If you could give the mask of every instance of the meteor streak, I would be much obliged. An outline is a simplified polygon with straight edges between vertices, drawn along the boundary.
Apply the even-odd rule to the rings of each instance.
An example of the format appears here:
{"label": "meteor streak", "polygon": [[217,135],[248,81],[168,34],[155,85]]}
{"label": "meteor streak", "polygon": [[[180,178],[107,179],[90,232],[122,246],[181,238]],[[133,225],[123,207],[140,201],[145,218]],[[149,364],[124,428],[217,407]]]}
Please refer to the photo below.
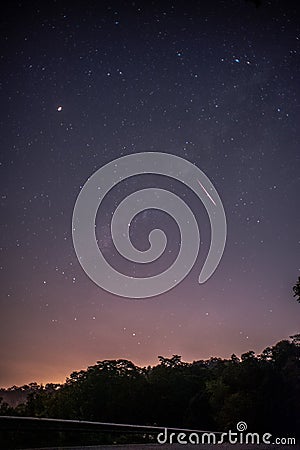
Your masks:
{"label": "meteor streak", "polygon": [[201,187],[204,191],[215,206],[216,206],[216,204],[212,197],[211,196],[202,184],[198,178],[197,180],[198,182]]}

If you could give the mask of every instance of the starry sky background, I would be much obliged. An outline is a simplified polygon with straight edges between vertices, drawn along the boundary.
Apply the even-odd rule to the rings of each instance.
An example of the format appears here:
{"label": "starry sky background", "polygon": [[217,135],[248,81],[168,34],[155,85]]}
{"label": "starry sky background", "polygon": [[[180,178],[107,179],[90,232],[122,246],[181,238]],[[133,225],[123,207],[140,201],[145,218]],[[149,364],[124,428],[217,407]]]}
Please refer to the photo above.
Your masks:
{"label": "starry sky background", "polygon": [[[1,194],[0,272],[1,282],[0,337],[1,341],[0,386],[38,382],[63,382],[72,371],[83,369],[101,359],[127,358],[140,365],[156,364],[158,354],[168,357],[178,353],[186,361],[238,354],[251,350],[258,351],[299,331],[300,308],[292,295],[292,287],[300,274],[299,153],[300,131],[299,69],[300,44],[299,7],[295,1],[263,1],[261,6],[242,0],[201,2],[92,2],[13,2],[2,7],[0,23],[1,101],[1,145],[0,172]],[[210,241],[210,228],[205,210],[194,194],[180,184],[158,176],[138,176],[113,189],[98,212],[97,231],[100,246],[108,260],[128,274],[149,275],[159,272],[173,261],[179,248],[179,229],[165,213],[149,210],[136,217],[130,229],[133,243],[140,249],[146,249],[148,233],[154,227],[162,227],[170,237],[167,249],[161,260],[141,268],[121,260],[113,247],[109,231],[109,216],[121,199],[138,189],[155,185],[176,192],[188,203],[199,221],[203,244],[196,264],[185,280],[171,291],[154,298],[138,300],[126,299],[107,293],[92,282],[79,265],[72,243],[71,226],[73,207],[80,189],[89,176],[104,164],[123,155],[146,151],[169,152],[191,161],[206,173],[220,194],[227,215],[228,237],[223,258],[213,277],[201,286],[197,281]]]}

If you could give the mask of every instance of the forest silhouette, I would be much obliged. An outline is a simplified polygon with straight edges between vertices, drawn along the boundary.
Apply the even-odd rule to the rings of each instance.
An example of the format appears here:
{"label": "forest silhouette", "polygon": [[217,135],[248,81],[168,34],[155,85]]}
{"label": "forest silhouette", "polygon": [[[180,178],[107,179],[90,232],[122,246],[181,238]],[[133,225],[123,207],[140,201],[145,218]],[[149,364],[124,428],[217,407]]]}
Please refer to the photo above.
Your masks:
{"label": "forest silhouette", "polygon": [[[259,355],[250,350],[239,357],[233,354],[229,360],[213,357],[208,360],[199,360],[191,363],[183,362],[179,355],[174,355],[170,358],[159,356],[159,362],[156,366],[140,367],[125,359],[99,361],[85,370],[73,372],[63,385],[50,383],[44,386],[33,383],[20,387],[14,387],[2,391],[2,397],[16,396],[10,405],[1,398],[0,405],[0,415],[71,419],[155,426],[187,428],[201,430],[225,431],[229,429],[235,429],[239,421],[245,421],[251,431],[294,436],[300,431],[299,405],[300,401],[300,333],[267,348]],[[300,277],[293,289],[297,302],[300,297]],[[24,400],[18,404],[18,395]]]}

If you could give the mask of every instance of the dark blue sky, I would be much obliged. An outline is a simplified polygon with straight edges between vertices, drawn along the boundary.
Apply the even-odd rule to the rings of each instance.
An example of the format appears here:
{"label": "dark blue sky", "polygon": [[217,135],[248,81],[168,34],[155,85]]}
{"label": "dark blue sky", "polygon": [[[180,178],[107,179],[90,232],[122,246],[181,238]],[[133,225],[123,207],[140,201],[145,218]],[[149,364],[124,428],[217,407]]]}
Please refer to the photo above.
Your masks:
{"label": "dark blue sky", "polygon": [[[1,12],[1,84],[1,156],[0,160],[1,212],[0,254],[1,300],[0,330],[1,336],[0,385],[6,386],[33,381],[62,381],[72,370],[84,368],[100,359],[127,358],[138,364],[156,363],[158,355],[180,354],[187,361],[215,356],[229,357],[252,349],[257,352],[281,339],[299,331],[299,306],[292,296],[292,287],[299,275],[300,223],[299,204],[300,42],[299,7],[295,1],[263,1],[259,9],[251,2],[234,0],[203,2],[75,2],[12,2]],[[149,175],[137,177],[114,189],[99,215],[97,235],[105,254],[112,262],[117,259],[109,234],[109,216],[120,200],[135,190],[155,185],[176,192],[190,205],[200,224],[203,243],[197,264],[185,280],[171,291],[154,298],[139,300],[126,299],[112,295],[97,286],[86,276],[75,255],[71,232],[72,213],[77,196],[88,177],[103,165],[121,156],[147,151],[173,153],[197,165],[210,179],[219,193],[225,209],[228,225],[227,244],[221,263],[212,277],[202,286],[196,282],[208,249],[210,235],[206,213],[193,194],[176,182]],[[139,215],[132,225],[132,240],[141,248],[146,248],[149,229],[161,226],[170,234],[168,254],[148,271],[153,274],[172,261],[179,246],[178,229],[164,214],[151,211]],[[123,270],[129,274],[132,267],[122,261]]]}

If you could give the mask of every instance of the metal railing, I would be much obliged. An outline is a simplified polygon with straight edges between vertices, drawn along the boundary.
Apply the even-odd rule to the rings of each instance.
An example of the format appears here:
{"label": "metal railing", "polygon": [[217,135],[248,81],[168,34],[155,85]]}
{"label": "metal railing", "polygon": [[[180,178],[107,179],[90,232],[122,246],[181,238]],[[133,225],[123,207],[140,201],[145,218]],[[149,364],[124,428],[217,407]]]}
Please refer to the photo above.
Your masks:
{"label": "metal railing", "polygon": [[102,422],[82,420],[73,420],[48,418],[13,416],[0,416],[0,448],[17,448],[49,446],[59,446],[79,444],[84,445],[99,445],[104,444],[108,445],[112,444],[157,443],[157,434],[164,432],[167,427],[168,432],[181,433],[209,433],[208,431],[182,428],[116,423]]}
{"label": "metal railing", "polygon": [[165,428],[172,432],[200,433],[207,433],[212,432],[207,430],[201,430],[170,427],[141,425],[127,424],[113,423],[92,421],[80,420],[45,418],[34,417],[12,416],[0,416],[0,430],[19,427],[30,428],[30,426],[39,426],[39,428],[55,429],[57,430],[61,428],[71,430],[75,430],[82,429],[87,430],[91,429],[95,430],[96,429],[101,431],[105,430],[116,431],[127,431],[131,432],[136,431],[139,433],[158,433],[165,430]]}

